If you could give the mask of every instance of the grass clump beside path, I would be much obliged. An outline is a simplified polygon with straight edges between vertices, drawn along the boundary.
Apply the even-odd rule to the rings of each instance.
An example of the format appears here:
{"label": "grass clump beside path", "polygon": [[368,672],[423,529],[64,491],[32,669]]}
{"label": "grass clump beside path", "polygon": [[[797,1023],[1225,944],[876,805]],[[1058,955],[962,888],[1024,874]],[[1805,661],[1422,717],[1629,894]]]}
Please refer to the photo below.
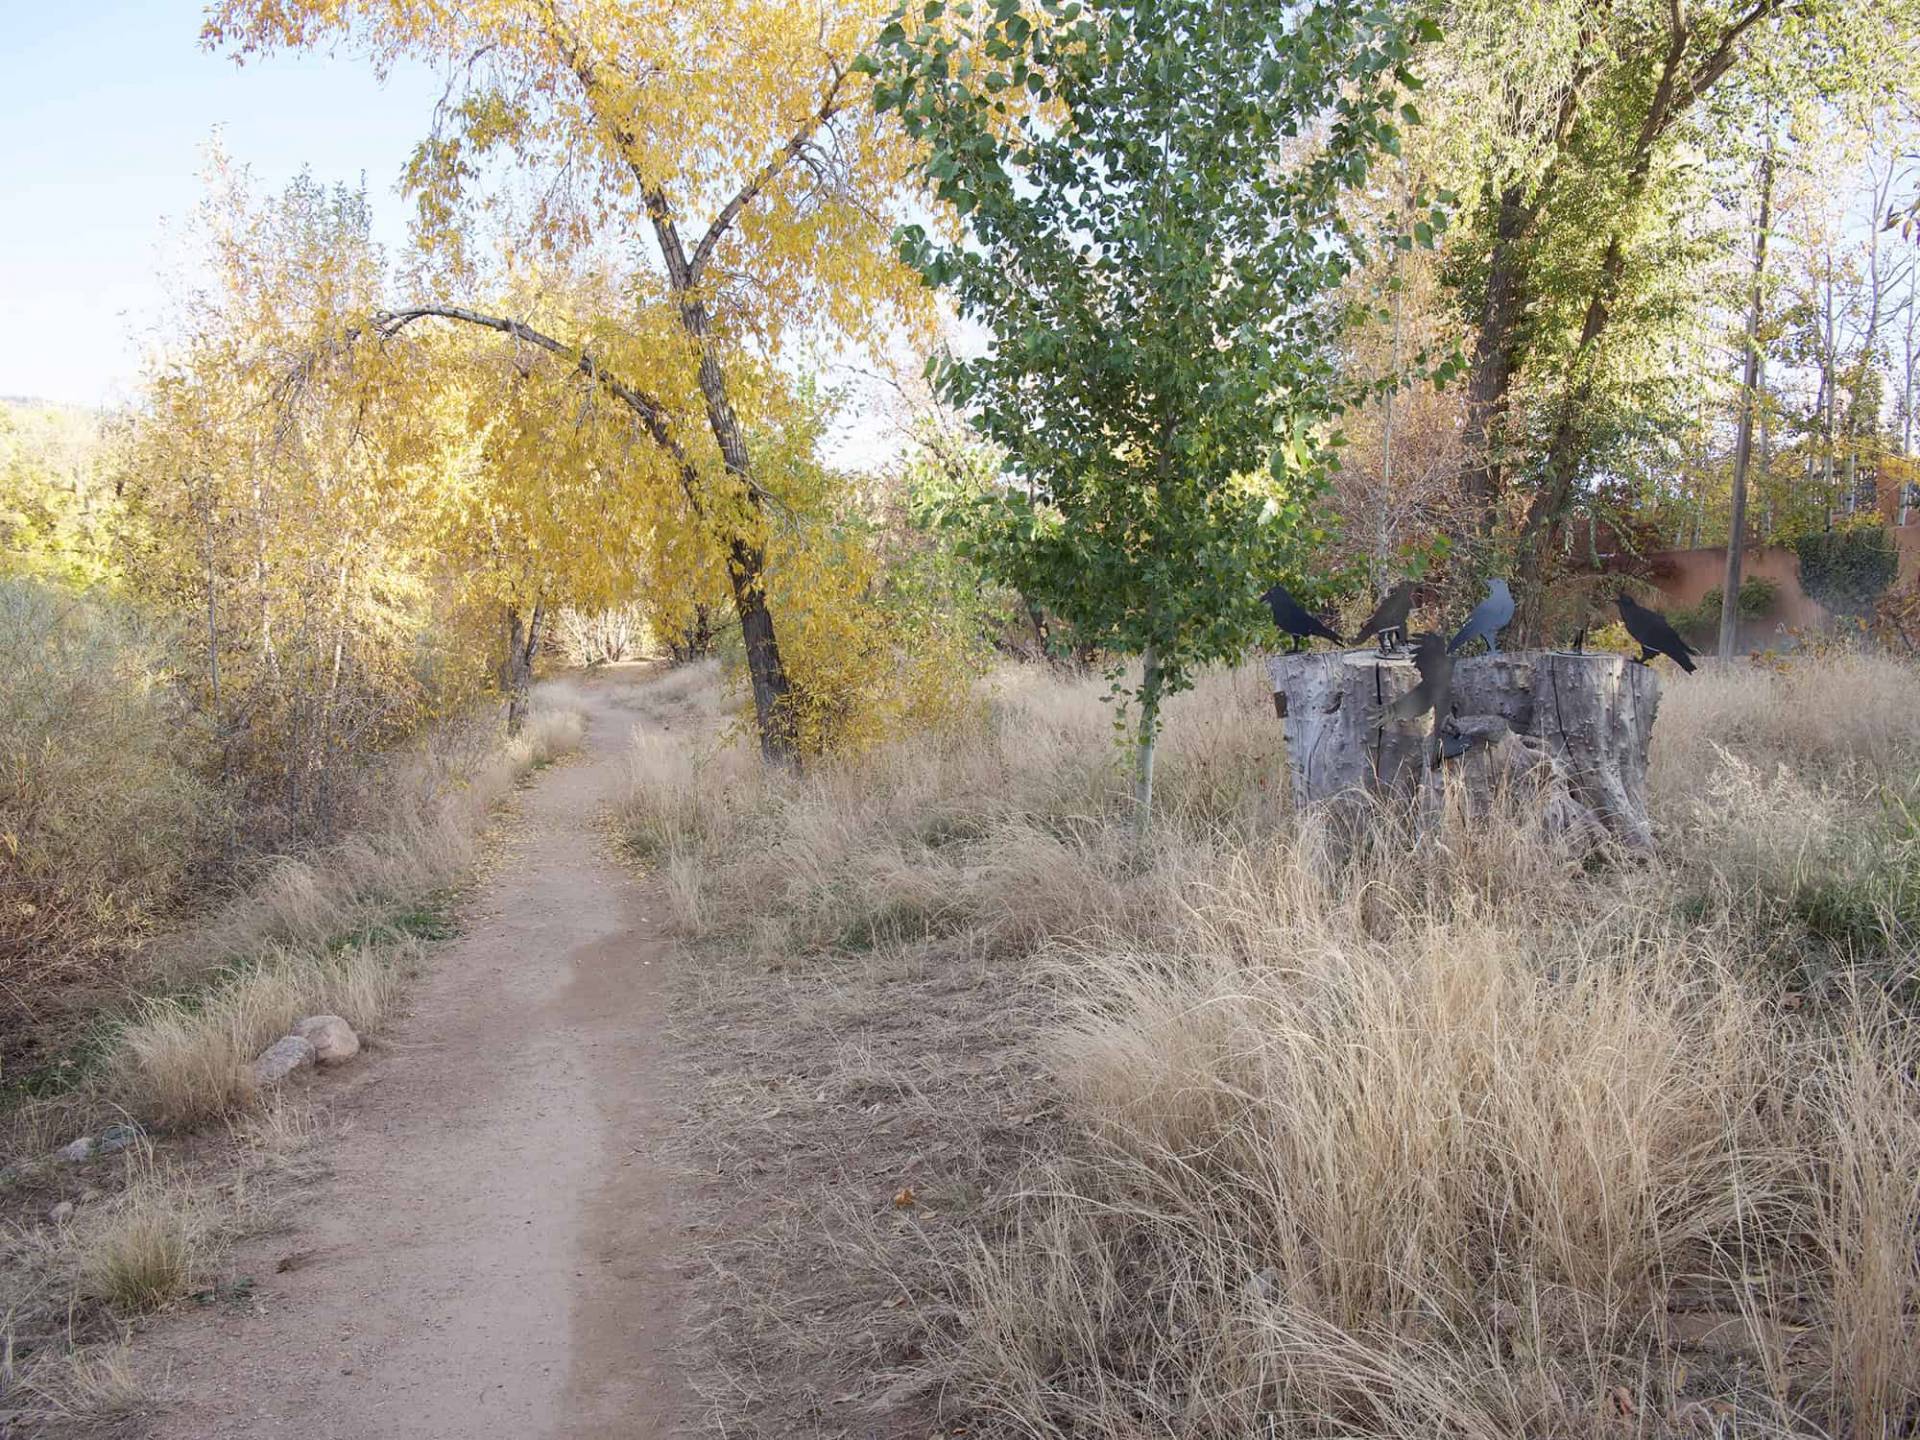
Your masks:
{"label": "grass clump beside path", "polygon": [[[1,1116],[8,1167],[0,1196],[0,1418],[118,1422],[143,1408],[146,1398],[124,1346],[130,1320],[207,1288],[228,1241],[272,1216],[260,1179],[293,1165],[315,1122],[302,1100],[257,1093],[250,1075],[253,1058],[304,1014],[338,1013],[363,1035],[377,1033],[399,1003],[427,941],[451,934],[453,894],[474,868],[487,816],[519,779],[579,744],[585,724],[580,711],[551,704],[535,711],[519,735],[505,742],[479,729],[449,728],[423,743],[395,770],[383,824],[311,853],[278,858],[250,887],[203,923],[158,943],[143,981],[152,992],[99,1019],[80,1045],[10,1094]],[[137,1122],[141,1133],[121,1153],[74,1167],[50,1161],[47,1153],[76,1135]]]}
{"label": "grass clump beside path", "polygon": [[[1385,818],[1363,844],[1345,846],[1288,807],[1280,735],[1258,677],[1217,674],[1170,709],[1154,838],[1138,855],[1097,689],[1026,672],[1002,678],[976,723],[797,780],[761,777],[743,752],[714,740],[636,749],[629,824],[667,877],[680,923],[709,956],[696,1013],[734,1022],[708,1091],[716,1170],[765,1221],[754,1235],[711,1242],[739,1292],[713,1333],[731,1394],[769,1426],[810,1414],[824,1433],[904,1433],[936,1417],[985,1433],[1127,1437],[1901,1434],[1920,1422],[1920,1041],[1914,1022],[1916,674],[1892,660],[1843,658],[1665,679],[1650,785],[1660,849],[1653,863],[1567,854],[1522,816],[1420,835]],[[842,1276],[827,1284],[793,1258],[811,1244]]]}

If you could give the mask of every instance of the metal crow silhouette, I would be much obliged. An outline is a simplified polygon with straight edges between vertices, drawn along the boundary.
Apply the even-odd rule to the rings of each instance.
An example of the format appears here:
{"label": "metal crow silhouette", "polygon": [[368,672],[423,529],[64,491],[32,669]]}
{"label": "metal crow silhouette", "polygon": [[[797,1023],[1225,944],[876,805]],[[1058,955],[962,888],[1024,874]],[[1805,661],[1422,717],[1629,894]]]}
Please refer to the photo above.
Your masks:
{"label": "metal crow silhouette", "polygon": [[1412,720],[1432,709],[1440,716],[1448,712],[1453,663],[1442,636],[1425,632],[1416,638],[1413,648],[1413,661],[1420,678],[1415,688],[1382,707],[1375,724]]}
{"label": "metal crow silhouette", "polygon": [[1293,650],[1299,651],[1307,638],[1317,636],[1329,639],[1341,644],[1345,643],[1340,636],[1303,607],[1282,585],[1275,584],[1261,597],[1270,609],[1276,627],[1283,633],[1293,637]]}
{"label": "metal crow silhouette", "polygon": [[1472,612],[1465,624],[1455,635],[1447,648],[1449,654],[1457,652],[1476,638],[1484,639],[1489,653],[1498,653],[1497,634],[1511,622],[1515,611],[1515,604],[1505,579],[1495,578],[1490,581],[1487,596]]}
{"label": "metal crow silhouette", "polygon": [[1357,633],[1353,643],[1357,644],[1384,631],[1404,631],[1415,588],[1413,581],[1403,581],[1395,586],[1383,597]]}
{"label": "metal crow silhouette", "polygon": [[1668,656],[1687,673],[1695,672],[1694,653],[1674,630],[1662,614],[1638,603],[1623,590],[1616,597],[1621,619],[1628,633],[1641,647],[1642,652],[1636,663],[1645,664],[1656,654]]}

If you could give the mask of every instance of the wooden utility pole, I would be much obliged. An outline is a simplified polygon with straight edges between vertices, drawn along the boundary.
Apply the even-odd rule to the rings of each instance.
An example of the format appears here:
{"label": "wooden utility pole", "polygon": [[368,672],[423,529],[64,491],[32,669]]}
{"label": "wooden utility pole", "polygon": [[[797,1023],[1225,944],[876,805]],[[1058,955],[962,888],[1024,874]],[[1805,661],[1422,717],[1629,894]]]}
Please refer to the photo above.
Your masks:
{"label": "wooden utility pole", "polygon": [[1749,462],[1751,455],[1757,391],[1762,372],[1759,335],[1764,299],[1764,281],[1774,173],[1774,157],[1771,138],[1760,165],[1761,194],[1753,260],[1750,306],[1745,335],[1745,353],[1741,401],[1733,468],[1730,516],[1717,653],[1723,662],[1733,659],[1739,612],[1739,592],[1741,587]]}

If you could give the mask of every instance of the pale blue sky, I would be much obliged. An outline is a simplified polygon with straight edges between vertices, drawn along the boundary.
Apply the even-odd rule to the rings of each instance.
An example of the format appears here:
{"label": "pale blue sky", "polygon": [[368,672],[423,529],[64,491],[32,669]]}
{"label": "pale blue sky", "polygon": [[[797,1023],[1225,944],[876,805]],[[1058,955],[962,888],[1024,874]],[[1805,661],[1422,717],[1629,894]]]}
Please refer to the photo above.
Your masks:
{"label": "pale blue sky", "polygon": [[382,87],[364,60],[316,55],[281,56],[241,66],[198,45],[202,11],[198,0],[0,0],[0,393],[98,405],[128,397],[163,296],[158,278],[168,226],[188,219],[199,198],[203,152],[217,127],[233,160],[251,166],[264,188],[275,188],[306,165],[324,182],[368,181],[381,237],[396,245],[404,236],[404,207],[393,188],[406,154],[426,130],[440,86],[424,69],[401,72]]}

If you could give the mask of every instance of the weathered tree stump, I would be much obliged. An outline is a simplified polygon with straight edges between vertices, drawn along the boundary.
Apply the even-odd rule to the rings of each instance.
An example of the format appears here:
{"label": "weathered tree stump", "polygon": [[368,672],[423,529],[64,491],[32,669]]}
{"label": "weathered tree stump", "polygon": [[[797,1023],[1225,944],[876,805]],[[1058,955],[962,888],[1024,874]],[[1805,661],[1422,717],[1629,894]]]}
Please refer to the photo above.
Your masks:
{"label": "weathered tree stump", "polygon": [[1406,656],[1383,658],[1370,649],[1341,652],[1304,652],[1272,656],[1268,664],[1285,732],[1296,804],[1389,794],[1412,798],[1430,764],[1433,739],[1432,715],[1375,726],[1375,713],[1417,685],[1419,674]]}
{"label": "weathered tree stump", "polygon": [[1454,664],[1448,713],[1379,725],[1381,707],[1413,687],[1419,678],[1410,661],[1366,651],[1275,654],[1268,667],[1285,730],[1296,804],[1319,804],[1360,797],[1418,798],[1449,776],[1465,785],[1470,813],[1506,793],[1537,809],[1551,830],[1604,832],[1631,849],[1651,850],[1652,835],[1646,807],[1646,766],[1660,686],[1652,671],[1617,654],[1528,651],[1461,658]]}

